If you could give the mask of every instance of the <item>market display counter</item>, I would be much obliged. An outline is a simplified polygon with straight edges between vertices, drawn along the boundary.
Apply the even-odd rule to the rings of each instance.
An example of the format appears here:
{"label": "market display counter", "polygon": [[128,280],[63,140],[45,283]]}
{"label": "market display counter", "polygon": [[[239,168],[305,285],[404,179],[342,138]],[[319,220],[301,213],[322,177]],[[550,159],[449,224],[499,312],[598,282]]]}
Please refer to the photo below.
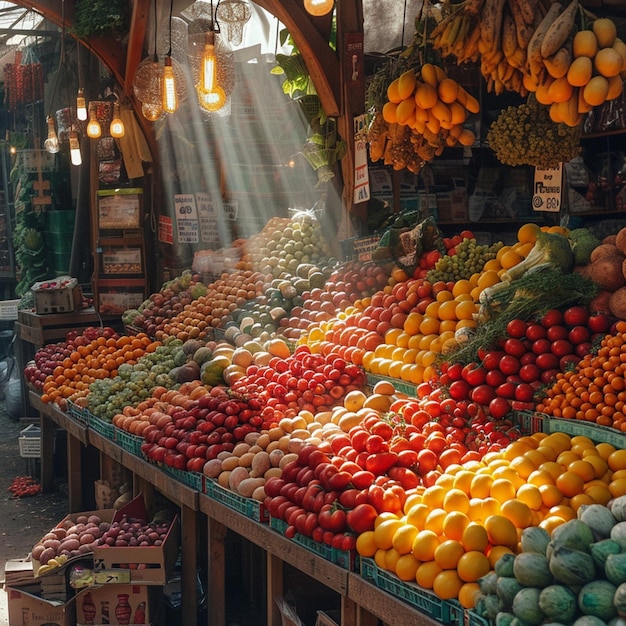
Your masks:
{"label": "market display counter", "polygon": [[[51,460],[55,426],[67,432],[68,490],[70,512],[84,510],[82,491],[86,466],[102,465],[114,461],[132,473],[134,491],[143,493],[149,502],[151,490],[157,490],[181,509],[182,581],[182,619],[186,626],[198,624],[196,610],[198,595],[196,576],[198,559],[207,559],[209,606],[208,622],[213,625],[226,623],[226,595],[225,569],[228,558],[224,540],[226,531],[230,530],[265,551],[267,558],[267,626],[281,626],[282,618],[273,598],[283,592],[283,566],[287,564],[317,581],[341,597],[341,626],[375,626],[380,618],[383,622],[393,615],[393,626],[435,626],[438,622],[365,580],[357,573],[327,560],[280,534],[269,526],[244,515],[169,475],[160,468],[125,450],[110,439],[53,405],[43,403],[37,393],[30,391],[29,401],[41,416],[42,442],[42,485],[50,489],[52,485]],[[201,533],[205,528],[208,539],[206,555],[201,554]],[[98,451],[97,463],[92,453]]]}
{"label": "market display counter", "polygon": [[[19,371],[23,371],[27,362],[33,358],[36,350],[46,344],[65,340],[68,331],[83,329],[90,326],[109,325],[114,328],[121,329],[121,321],[120,316],[101,315],[93,307],[89,307],[70,312],[40,315],[31,310],[18,310],[14,331],[17,338],[15,345],[15,356]],[[22,405],[25,411],[29,408],[29,389],[22,384]]]}

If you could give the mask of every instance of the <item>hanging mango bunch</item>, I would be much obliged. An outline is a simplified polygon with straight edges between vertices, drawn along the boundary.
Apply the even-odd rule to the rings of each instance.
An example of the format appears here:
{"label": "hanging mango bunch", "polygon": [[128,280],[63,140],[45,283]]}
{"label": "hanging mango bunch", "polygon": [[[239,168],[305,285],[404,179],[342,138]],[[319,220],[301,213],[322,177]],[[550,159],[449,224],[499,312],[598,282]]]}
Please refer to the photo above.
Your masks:
{"label": "hanging mango bunch", "polygon": [[479,102],[455,80],[447,76],[443,69],[433,63],[424,63],[421,67],[408,69],[388,85],[385,102],[371,124],[368,135],[371,161],[376,161],[383,157],[385,163],[397,169],[407,168],[416,174],[426,162],[441,154],[445,147],[470,146],[475,142],[475,135],[465,124],[469,115],[480,111]]}

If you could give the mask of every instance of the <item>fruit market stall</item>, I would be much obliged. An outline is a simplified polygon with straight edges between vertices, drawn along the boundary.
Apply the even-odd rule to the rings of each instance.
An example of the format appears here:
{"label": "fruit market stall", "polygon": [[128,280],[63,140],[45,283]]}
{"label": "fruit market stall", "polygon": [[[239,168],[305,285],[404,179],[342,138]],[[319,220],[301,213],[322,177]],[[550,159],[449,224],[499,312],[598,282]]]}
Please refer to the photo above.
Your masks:
{"label": "fruit market stall", "polygon": [[[618,307],[624,284],[624,231],[601,240],[584,230],[523,224],[512,243],[478,244],[470,231],[447,238],[427,219],[411,275],[392,256],[376,261],[334,260],[313,216],[301,213],[286,221],[271,220],[260,234],[242,242],[237,261],[217,278],[186,271],[123,317],[124,331],[104,327],[73,331],[64,343],[70,351],[39,349],[25,370],[33,406],[41,413],[43,429],[55,424],[68,432],[68,477],[72,508],[80,512],[91,502],[91,479],[110,479],[116,466],[130,473],[133,489],[151,503],[158,493],[175,505],[180,516],[184,598],[196,598],[196,566],[210,579],[212,619],[222,624],[230,608],[226,599],[227,534],[233,533],[261,550],[267,565],[265,607],[268,624],[280,619],[274,597],[289,588],[291,567],[321,584],[342,612],[342,625],[385,618],[390,601],[397,605],[397,623],[490,621],[499,588],[491,586],[495,572],[522,595],[508,609],[520,615],[544,586],[521,573],[500,575],[501,560],[526,555],[528,541],[554,534],[593,506],[603,508],[625,495],[623,349],[626,326]],[[194,603],[184,604],[185,623],[197,623]],[[574,585],[560,577],[555,560],[552,585]],[[95,453],[100,459],[99,475],[93,476]],[[302,257],[292,244],[302,238]],[[553,555],[541,554],[550,570]]]}

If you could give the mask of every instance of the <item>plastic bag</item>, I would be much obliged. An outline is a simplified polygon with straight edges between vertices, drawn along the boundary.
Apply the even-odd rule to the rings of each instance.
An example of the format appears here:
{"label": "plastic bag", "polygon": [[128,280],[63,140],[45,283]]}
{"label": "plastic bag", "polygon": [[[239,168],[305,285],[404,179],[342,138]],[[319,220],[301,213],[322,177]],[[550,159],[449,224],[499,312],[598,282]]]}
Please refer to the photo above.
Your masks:
{"label": "plastic bag", "polygon": [[373,255],[373,259],[380,260],[391,259],[404,269],[411,272],[416,268],[423,253],[436,249],[444,251],[441,233],[432,215],[420,221],[420,211],[407,211],[399,214],[382,236],[378,246]]}

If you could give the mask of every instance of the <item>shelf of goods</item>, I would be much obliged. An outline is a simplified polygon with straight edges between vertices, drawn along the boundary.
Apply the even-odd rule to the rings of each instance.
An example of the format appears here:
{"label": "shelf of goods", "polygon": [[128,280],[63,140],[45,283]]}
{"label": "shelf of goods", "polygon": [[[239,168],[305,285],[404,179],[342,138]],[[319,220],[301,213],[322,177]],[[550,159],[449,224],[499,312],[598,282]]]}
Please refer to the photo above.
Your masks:
{"label": "shelf of goods", "polygon": [[82,495],[83,486],[82,463],[90,445],[99,452],[101,465],[105,459],[118,463],[132,473],[134,490],[149,494],[153,488],[180,507],[182,564],[183,623],[190,625],[197,624],[196,605],[197,586],[195,574],[199,559],[206,558],[197,553],[203,526],[207,529],[209,572],[209,623],[226,623],[225,589],[225,564],[228,557],[223,539],[228,529],[264,550],[267,555],[267,624],[280,624],[281,616],[273,598],[283,590],[283,565],[287,563],[341,596],[341,626],[372,625],[385,620],[393,610],[393,626],[433,626],[440,622],[462,624],[463,612],[458,605],[438,599],[433,593],[402,582],[370,563],[364,567],[354,551],[340,551],[314,542],[306,537],[289,539],[281,534],[280,519],[272,523],[264,513],[262,504],[229,492],[201,475],[158,467],[142,458],[133,437],[116,428],[103,428],[98,419],[73,406],[65,413],[52,405],[43,403],[37,393],[30,391],[30,403],[41,414],[41,461],[42,483],[52,470],[53,432],[55,426],[65,430],[68,436],[68,498],[70,511],[83,510]]}

